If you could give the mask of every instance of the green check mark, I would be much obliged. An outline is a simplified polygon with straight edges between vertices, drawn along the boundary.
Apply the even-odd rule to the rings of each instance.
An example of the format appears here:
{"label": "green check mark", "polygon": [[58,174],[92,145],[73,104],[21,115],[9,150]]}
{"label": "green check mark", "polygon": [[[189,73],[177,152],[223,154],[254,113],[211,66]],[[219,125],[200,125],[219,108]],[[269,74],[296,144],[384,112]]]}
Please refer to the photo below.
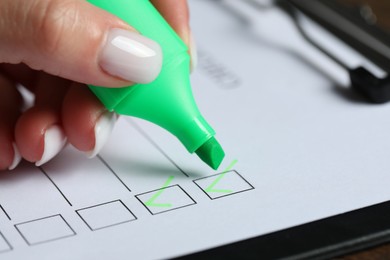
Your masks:
{"label": "green check mark", "polygon": [[221,189],[214,189],[214,188],[221,180],[226,174],[226,173],[232,169],[234,165],[239,161],[235,159],[236,160],[233,160],[229,166],[208,186],[205,190],[208,193],[212,192],[217,193],[231,193],[232,191],[233,190]]}
{"label": "green check mark", "polygon": [[155,203],[155,201],[163,192],[166,187],[168,187],[171,182],[174,178],[174,176],[170,176],[167,181],[166,181],[161,189],[157,192],[147,201],[144,204],[149,207],[172,207],[172,204],[168,203]]}

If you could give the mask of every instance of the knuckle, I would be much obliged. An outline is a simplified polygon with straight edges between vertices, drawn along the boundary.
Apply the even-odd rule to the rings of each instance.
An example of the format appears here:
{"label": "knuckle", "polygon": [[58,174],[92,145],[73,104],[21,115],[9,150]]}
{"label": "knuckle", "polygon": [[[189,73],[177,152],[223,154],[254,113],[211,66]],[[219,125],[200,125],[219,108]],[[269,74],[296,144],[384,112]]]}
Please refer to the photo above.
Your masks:
{"label": "knuckle", "polygon": [[33,6],[34,10],[30,10],[33,14],[31,23],[35,36],[36,46],[40,52],[46,53],[48,55],[54,55],[61,50],[62,42],[70,37],[71,37],[72,31],[78,18],[79,14],[76,1],[58,0],[44,0]]}

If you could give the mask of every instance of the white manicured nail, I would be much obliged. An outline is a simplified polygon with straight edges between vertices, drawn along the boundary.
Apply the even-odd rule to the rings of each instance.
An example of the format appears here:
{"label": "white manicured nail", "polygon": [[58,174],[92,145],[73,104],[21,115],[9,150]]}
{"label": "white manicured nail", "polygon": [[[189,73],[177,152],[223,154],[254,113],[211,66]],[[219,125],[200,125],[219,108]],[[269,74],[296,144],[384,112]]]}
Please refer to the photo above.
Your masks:
{"label": "white manicured nail", "polygon": [[54,125],[53,125],[45,131],[44,138],[44,149],[43,154],[40,160],[36,162],[35,163],[36,166],[40,166],[52,159],[54,157],[62,150],[66,143],[67,138],[66,137],[63,131],[60,126]]}
{"label": "white manicured nail", "polygon": [[189,47],[191,59],[190,66],[190,71],[193,72],[196,68],[198,64],[198,60],[197,47],[196,43],[192,34],[191,32],[190,34],[190,45]]}
{"label": "white manicured nail", "polygon": [[20,163],[22,158],[18,149],[15,143],[11,144],[13,145],[14,153],[14,158],[12,163],[8,168],[8,170],[12,170],[16,168],[19,163]]}
{"label": "white manicured nail", "polygon": [[160,45],[154,41],[137,33],[121,29],[111,29],[108,34],[106,43],[101,54],[99,63],[103,70],[110,74],[131,82],[142,83],[144,84],[153,81],[158,75],[161,69],[162,63],[162,53]]}
{"label": "white manicured nail", "polygon": [[112,131],[114,126],[117,119],[117,117],[115,113],[109,112],[105,112],[98,119],[94,129],[95,139],[95,145],[93,149],[93,150],[86,152],[86,155],[90,158],[92,158],[96,156],[100,151],[103,147],[107,141]]}

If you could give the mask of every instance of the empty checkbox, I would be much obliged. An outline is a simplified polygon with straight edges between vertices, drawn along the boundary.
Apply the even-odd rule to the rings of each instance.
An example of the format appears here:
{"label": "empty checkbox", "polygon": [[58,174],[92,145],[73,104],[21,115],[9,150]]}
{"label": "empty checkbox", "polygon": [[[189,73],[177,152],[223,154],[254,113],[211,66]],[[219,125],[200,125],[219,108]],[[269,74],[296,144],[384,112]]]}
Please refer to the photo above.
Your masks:
{"label": "empty checkbox", "polygon": [[12,248],[8,241],[5,238],[1,232],[0,234],[0,253],[2,253],[12,250]]}
{"label": "empty checkbox", "polygon": [[26,222],[14,225],[28,245],[34,245],[38,244],[52,241],[72,236],[76,234],[73,230],[61,215],[56,215],[47,217]]}
{"label": "empty checkbox", "polygon": [[124,205],[122,201],[117,200],[115,201],[109,202],[77,210],[77,213],[92,231],[108,227],[125,223],[131,221],[136,220],[136,218],[130,210]]}

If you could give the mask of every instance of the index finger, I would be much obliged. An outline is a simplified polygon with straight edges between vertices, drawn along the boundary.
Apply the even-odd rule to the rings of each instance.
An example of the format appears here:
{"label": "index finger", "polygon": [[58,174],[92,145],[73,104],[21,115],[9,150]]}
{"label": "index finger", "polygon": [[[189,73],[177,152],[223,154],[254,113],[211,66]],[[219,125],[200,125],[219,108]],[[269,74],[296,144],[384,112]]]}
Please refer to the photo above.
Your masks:
{"label": "index finger", "polygon": [[187,0],[151,0],[151,2],[162,15],[171,26],[187,45],[188,47],[191,43],[191,39],[189,21],[189,11],[188,7]]}

